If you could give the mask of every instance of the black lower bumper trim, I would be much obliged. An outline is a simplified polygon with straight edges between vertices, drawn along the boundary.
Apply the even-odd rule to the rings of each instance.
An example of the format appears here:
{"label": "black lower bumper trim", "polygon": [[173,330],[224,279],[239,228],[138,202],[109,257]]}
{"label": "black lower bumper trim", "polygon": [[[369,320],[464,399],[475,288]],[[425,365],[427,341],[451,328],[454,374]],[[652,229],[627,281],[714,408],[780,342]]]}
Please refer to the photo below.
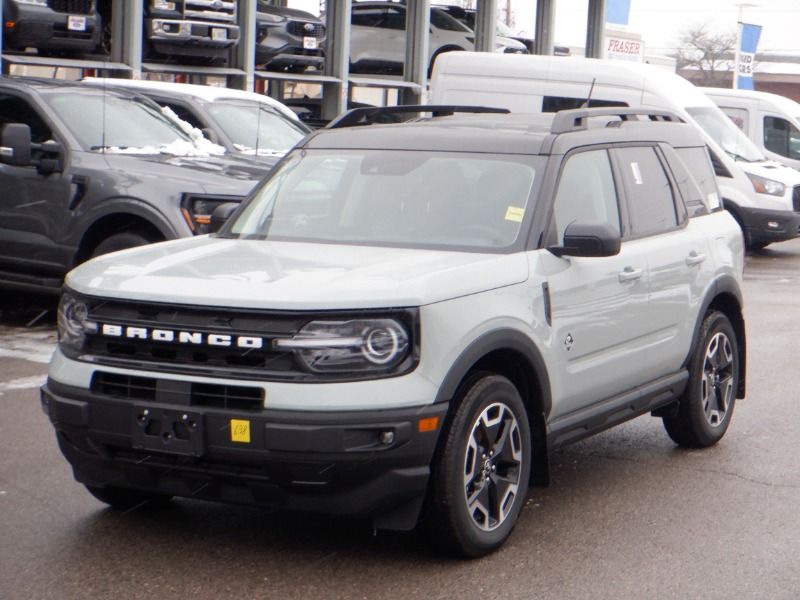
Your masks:
{"label": "black lower bumper trim", "polygon": [[440,428],[420,433],[419,420],[437,417],[441,426],[448,406],[442,404],[410,409],[378,411],[305,412],[270,410],[258,412],[135,403],[94,396],[90,392],[49,381],[42,389],[42,405],[55,427],[61,451],[72,466],[75,478],[85,484],[100,487],[110,485],[179,496],[303,511],[372,518],[379,528],[410,529],[415,526],[427,487],[430,468]]}
{"label": "black lower bumper trim", "polygon": [[748,245],[777,242],[793,239],[800,234],[800,213],[789,211],[772,210],[744,207],[739,207],[736,211],[741,220]]}

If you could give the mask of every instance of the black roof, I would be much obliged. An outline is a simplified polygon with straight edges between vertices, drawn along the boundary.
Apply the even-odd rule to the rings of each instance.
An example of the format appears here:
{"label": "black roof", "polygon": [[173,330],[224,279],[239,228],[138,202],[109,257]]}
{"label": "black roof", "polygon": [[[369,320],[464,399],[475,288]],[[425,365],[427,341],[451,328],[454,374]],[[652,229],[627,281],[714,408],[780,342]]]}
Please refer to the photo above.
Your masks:
{"label": "black roof", "polygon": [[[519,114],[495,114],[459,115],[423,119],[395,124],[375,125],[318,131],[303,144],[307,148],[420,150],[466,152],[522,154],[561,154],[576,146],[634,141],[647,142],[664,142],[676,147],[703,146],[704,142],[694,126],[673,121],[657,121],[633,119],[622,121],[613,114],[603,116],[603,109],[590,109],[586,111],[562,111],[557,119],[553,113]],[[593,118],[589,128],[577,127],[568,131],[563,129],[566,114],[581,116],[588,112]]]}

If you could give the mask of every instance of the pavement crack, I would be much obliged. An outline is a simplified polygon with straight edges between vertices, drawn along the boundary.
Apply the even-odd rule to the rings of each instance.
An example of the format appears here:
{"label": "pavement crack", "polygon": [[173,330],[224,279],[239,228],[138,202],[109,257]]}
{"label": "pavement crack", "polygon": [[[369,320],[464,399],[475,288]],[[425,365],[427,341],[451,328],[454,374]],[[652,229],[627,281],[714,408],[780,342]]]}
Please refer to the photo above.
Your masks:
{"label": "pavement crack", "polygon": [[[688,466],[684,464],[679,465],[671,464],[658,465],[673,470],[687,470],[695,472],[713,474],[736,478],[743,481],[757,485],[771,488],[788,489],[800,489],[800,484],[790,483],[779,483],[752,478],[733,471],[703,467]],[[653,466],[652,462],[643,459],[617,456],[597,453],[592,453],[591,455],[601,459],[628,462],[649,466]]]}

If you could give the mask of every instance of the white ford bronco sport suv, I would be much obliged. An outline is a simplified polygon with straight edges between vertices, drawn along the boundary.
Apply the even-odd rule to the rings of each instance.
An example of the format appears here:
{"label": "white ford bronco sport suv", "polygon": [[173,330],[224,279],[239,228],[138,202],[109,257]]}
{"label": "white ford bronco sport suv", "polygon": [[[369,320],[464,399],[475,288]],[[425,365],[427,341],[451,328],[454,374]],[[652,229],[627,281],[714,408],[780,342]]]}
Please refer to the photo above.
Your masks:
{"label": "white ford bronco sport suv", "polygon": [[40,397],[75,476],[94,496],[118,508],[175,495],[369,518],[377,528],[410,529],[423,522],[435,542],[462,556],[479,557],[499,547],[513,530],[530,483],[546,484],[551,451],[647,412],[662,418],[668,435],[680,446],[703,447],[719,442],[745,389],[745,329],[742,311],[743,240],[740,229],[718,200],[711,163],[700,134],[668,113],[606,108],[566,111],[553,115],[453,114],[394,124],[319,130],[294,149],[216,234],[111,254],[90,261],[69,273],[59,311],[59,343]]}

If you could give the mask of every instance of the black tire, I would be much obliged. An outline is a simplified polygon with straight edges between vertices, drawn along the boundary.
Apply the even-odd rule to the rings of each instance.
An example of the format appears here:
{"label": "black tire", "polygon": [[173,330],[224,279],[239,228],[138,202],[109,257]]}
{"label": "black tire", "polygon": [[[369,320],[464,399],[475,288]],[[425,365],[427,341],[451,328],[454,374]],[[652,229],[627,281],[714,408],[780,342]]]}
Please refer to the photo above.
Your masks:
{"label": "black tire", "polygon": [[484,556],[501,546],[511,533],[524,503],[529,481],[531,460],[531,434],[527,414],[518,390],[507,378],[492,374],[485,374],[470,381],[459,394],[456,410],[444,434],[443,445],[432,467],[430,498],[425,521],[432,543],[447,552],[461,557],[474,558]]}
{"label": "black tire", "polygon": [[132,232],[121,232],[110,236],[98,244],[93,251],[91,255],[92,258],[108,253],[149,244],[154,241],[138,233]]}
{"label": "black tire", "polygon": [[701,325],[697,345],[689,364],[689,380],[686,389],[680,399],[677,413],[663,418],[664,426],[669,436],[679,447],[702,448],[714,445],[724,436],[732,416],[740,377],[740,358],[736,334],[728,318],[722,312],[712,311],[707,313]]}
{"label": "black tire", "polygon": [[110,486],[101,487],[97,486],[85,485],[88,492],[97,499],[118,510],[128,510],[145,504],[158,505],[167,503],[172,496]]}
{"label": "black tire", "polygon": [[762,250],[771,244],[771,242],[759,242],[755,243],[751,243],[747,246],[747,250],[755,252]]}

